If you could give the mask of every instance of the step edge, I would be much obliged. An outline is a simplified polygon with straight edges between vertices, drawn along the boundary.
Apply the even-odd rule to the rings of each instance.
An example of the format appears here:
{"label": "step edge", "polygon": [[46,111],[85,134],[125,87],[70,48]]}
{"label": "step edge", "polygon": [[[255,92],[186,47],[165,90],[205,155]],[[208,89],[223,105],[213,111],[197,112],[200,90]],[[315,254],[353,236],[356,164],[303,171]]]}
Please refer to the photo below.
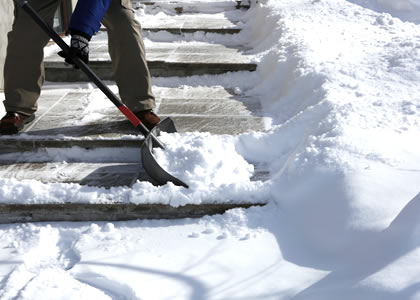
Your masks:
{"label": "step edge", "polygon": [[60,203],[38,204],[0,204],[0,224],[35,222],[55,222],[70,221],[74,222],[93,221],[124,221],[154,219],[170,219],[199,218],[208,215],[212,215],[221,214],[230,209],[238,208],[242,208],[246,209],[255,206],[263,206],[267,204],[266,202],[256,203],[242,202],[244,203],[214,203],[192,204],[176,207],[165,204],[140,204],[128,203],[100,204],[78,203]]}

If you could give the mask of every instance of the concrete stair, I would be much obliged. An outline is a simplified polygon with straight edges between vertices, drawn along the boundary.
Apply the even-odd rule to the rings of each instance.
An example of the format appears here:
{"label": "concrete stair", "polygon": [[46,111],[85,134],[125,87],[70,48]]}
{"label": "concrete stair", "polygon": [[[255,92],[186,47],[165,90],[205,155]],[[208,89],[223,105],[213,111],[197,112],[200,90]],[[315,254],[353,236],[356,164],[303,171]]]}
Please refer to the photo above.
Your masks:
{"label": "concrete stair", "polygon": [[[258,66],[245,55],[247,48],[227,46],[221,44],[201,42],[145,42],[148,64],[152,76],[166,77],[173,76],[184,76],[220,74],[239,71],[255,71]],[[168,17],[152,16],[140,16],[139,20],[145,32],[160,32],[164,31],[174,34],[181,34],[201,32],[206,33],[228,34],[232,35],[240,32],[241,28],[237,20],[230,20],[228,11],[221,14],[203,14],[193,13],[177,15]],[[102,80],[113,80],[112,68],[107,45],[104,41],[108,39],[104,28],[90,43],[90,66]],[[64,82],[87,81],[88,79],[82,72],[64,64],[63,60],[53,51],[48,53],[45,57],[45,64],[46,80],[54,82]],[[158,9],[162,6],[183,5],[190,8],[194,6],[191,2],[188,7],[184,2],[144,2],[150,6],[154,6]],[[214,2],[226,9],[235,9],[230,0],[225,3]]]}
{"label": "concrete stair", "polygon": [[0,204],[0,224],[23,222],[46,222],[69,221],[73,222],[78,221],[126,221],[140,219],[168,219],[191,218],[198,218],[207,215],[221,214],[230,209],[237,208],[248,208],[252,206],[262,206],[263,204],[252,203],[244,204],[229,204],[227,203],[215,204],[187,205],[175,208],[167,205],[157,204],[124,204],[120,203],[106,204],[92,204],[65,203],[61,204],[12,204],[4,205]]}
{"label": "concrete stair", "polygon": [[[0,178],[33,179],[44,182],[76,183],[107,188],[114,186],[131,185],[136,179],[149,180],[140,163],[140,148],[144,138],[105,97],[99,93],[102,99],[98,99],[98,90],[82,90],[74,91],[71,84],[66,84],[57,89],[47,86],[41,97],[36,120],[19,135],[0,136]],[[154,92],[157,98],[157,111],[161,117],[171,117],[175,122],[178,132],[198,131],[234,135],[254,130],[264,130],[264,119],[258,99],[235,95],[234,91],[220,87],[191,87],[186,89],[154,87]],[[97,156],[94,160],[90,157],[74,157],[71,162],[64,162],[53,158],[73,147],[91,150],[98,149],[107,149],[107,155],[99,160]],[[53,150],[55,155],[40,158],[34,163],[34,157],[46,149]],[[259,181],[269,175],[262,169],[257,168],[254,179]],[[90,101],[90,97],[95,97],[96,104],[85,106]],[[31,157],[32,162],[27,162],[27,157]],[[123,148],[126,155],[120,154]],[[18,152],[26,155],[16,156]]]}
{"label": "concrete stair", "polygon": [[[255,71],[257,66],[248,58],[242,54],[240,49],[232,48],[223,45],[199,42],[183,43],[146,43],[147,59],[150,71],[152,76],[157,77],[208,75],[221,74],[229,72],[246,71]],[[66,82],[89,81],[84,73],[65,64],[61,58],[54,53],[45,57],[45,72],[47,80],[53,82]],[[107,44],[93,41],[90,46],[91,52],[89,65],[102,80],[113,80],[111,61],[108,53]]]}
{"label": "concrete stair", "polygon": [[[36,120],[23,130],[22,135],[0,136],[0,155],[16,151],[32,151],[39,148],[64,148],[69,147],[98,148],[126,147],[133,148],[139,148],[142,142],[142,137],[139,133],[125,118],[102,93],[91,89],[74,91],[71,84],[66,84],[57,89],[53,86],[42,93],[39,103]],[[255,98],[237,95],[234,91],[220,87],[191,87],[187,89],[156,87],[152,88],[156,97],[157,112],[162,118],[171,117],[175,122],[178,132],[196,131],[235,135],[254,130],[259,131],[264,130],[265,119],[262,115],[259,101]],[[139,138],[133,139],[133,135]]]}
{"label": "concrete stair", "polygon": [[177,14],[186,13],[197,13],[203,10],[209,10],[213,12],[222,11],[227,11],[237,9],[249,9],[249,1],[245,0],[241,0],[233,1],[229,0],[223,1],[182,1],[172,0],[174,1],[162,0],[141,0],[135,3],[135,8],[138,8],[142,6],[146,6],[151,7],[155,9],[173,9]]}
{"label": "concrete stair", "polygon": [[[138,19],[142,26],[143,31],[148,32],[156,32],[165,31],[174,34],[195,33],[199,32],[206,33],[231,34],[236,34],[240,32],[242,28],[241,23],[234,19],[230,19],[225,15],[229,15],[229,11],[223,11],[222,13],[216,14],[203,14],[201,13],[173,15],[168,18],[167,16],[161,17],[159,14],[150,16],[145,15]],[[101,29],[105,31],[105,27]]]}
{"label": "concrete stair", "polygon": [[[75,89],[71,82],[87,80],[81,72],[68,67],[55,55],[47,55],[45,61],[47,79],[61,84],[47,84],[42,93],[36,120],[20,134],[12,136],[0,136],[0,178],[33,179],[47,183],[74,183],[109,188],[115,186],[131,185],[136,179],[149,180],[140,163],[140,147],[144,139],[120,113],[105,96],[96,89],[88,88]],[[157,113],[162,117],[172,117],[179,132],[198,131],[234,135],[254,130],[263,131],[266,120],[262,115],[259,99],[243,96],[230,89],[219,86],[176,88],[154,86],[153,90],[157,100]],[[19,204],[0,204],[0,223],[46,221],[89,221],[106,220],[110,221],[135,219],[200,217],[204,215],[218,214],[235,207],[248,207],[262,203],[237,203],[189,205],[176,208],[166,205],[113,203],[97,204],[52,203],[39,205]],[[253,72],[257,66],[244,53],[245,49],[203,42],[180,43],[153,42],[146,44],[150,69],[154,77],[206,75],[240,71]],[[235,34],[241,29],[228,19],[219,19],[210,14],[206,17],[182,14],[170,20],[162,20],[149,26],[146,19],[143,29],[152,32],[167,31],[171,33],[184,34],[199,31],[218,34]],[[92,59],[91,65],[102,79],[112,80],[106,42],[106,32],[102,32],[91,45]],[[202,3],[196,7],[193,2],[143,1],[139,4],[154,10],[171,7],[178,12],[194,12]],[[75,157],[71,161],[61,162],[59,153],[75,147],[88,150],[107,149],[104,157]],[[241,4],[225,1],[207,7],[212,10],[237,10]],[[257,165],[253,180],[265,180],[269,177],[266,167]],[[38,155],[45,152],[51,155]]]}

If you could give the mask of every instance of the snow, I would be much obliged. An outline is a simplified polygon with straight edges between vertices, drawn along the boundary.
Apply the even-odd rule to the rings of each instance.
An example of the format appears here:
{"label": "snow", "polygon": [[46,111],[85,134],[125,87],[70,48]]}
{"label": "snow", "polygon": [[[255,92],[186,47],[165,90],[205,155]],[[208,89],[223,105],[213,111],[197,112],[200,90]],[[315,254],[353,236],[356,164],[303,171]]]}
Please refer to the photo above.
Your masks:
{"label": "snow", "polygon": [[[260,98],[265,113],[273,119],[265,132],[252,132],[236,136],[219,136],[196,132],[161,136],[169,151],[155,153],[160,162],[192,186],[189,190],[169,184],[158,188],[146,183],[136,183],[132,189],[121,187],[108,190],[71,184],[43,184],[39,182],[0,179],[0,198],[2,203],[90,202],[108,202],[114,198],[127,203],[142,199],[150,203],[166,203],[174,206],[218,200],[269,202],[265,207],[231,210],[222,215],[198,219],[142,221],[107,223],[1,224],[0,271],[0,299],[7,299],[246,299],[420,299],[420,184],[420,98],[419,94],[420,52],[419,2],[412,0],[387,1],[301,0],[264,0],[254,4],[242,20],[244,30],[231,43],[247,41],[248,53],[260,64],[251,85],[239,75],[189,78],[181,84],[196,86],[229,82],[239,93]],[[266,164],[271,177],[265,182],[251,180],[253,164]],[[180,86],[180,78],[154,80],[158,86]],[[202,13],[211,8],[203,4]]]}
{"label": "snow", "polygon": [[383,13],[383,12],[388,13],[404,21],[410,21],[419,24],[420,20],[420,1],[416,0],[362,0],[348,0],[348,1],[376,11]]}

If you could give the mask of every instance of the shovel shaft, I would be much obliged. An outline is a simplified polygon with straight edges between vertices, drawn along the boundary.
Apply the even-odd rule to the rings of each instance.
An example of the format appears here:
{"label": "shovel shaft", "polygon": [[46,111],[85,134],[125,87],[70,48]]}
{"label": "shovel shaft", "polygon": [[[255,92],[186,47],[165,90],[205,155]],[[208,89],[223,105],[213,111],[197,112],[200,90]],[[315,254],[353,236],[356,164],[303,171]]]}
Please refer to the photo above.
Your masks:
{"label": "shovel shaft", "polygon": [[126,106],[122,102],[102,81],[78,56],[73,54],[70,50],[70,47],[66,43],[39,15],[29,4],[27,0],[16,0],[16,3],[29,14],[32,18],[44,31],[64,52],[67,56],[71,58],[75,65],[81,69],[88,77],[108,98],[126,117],[135,127],[140,129],[141,133],[145,136],[151,134],[155,145],[164,149],[164,145],[159,141],[155,135],[149,131],[137,116]]}

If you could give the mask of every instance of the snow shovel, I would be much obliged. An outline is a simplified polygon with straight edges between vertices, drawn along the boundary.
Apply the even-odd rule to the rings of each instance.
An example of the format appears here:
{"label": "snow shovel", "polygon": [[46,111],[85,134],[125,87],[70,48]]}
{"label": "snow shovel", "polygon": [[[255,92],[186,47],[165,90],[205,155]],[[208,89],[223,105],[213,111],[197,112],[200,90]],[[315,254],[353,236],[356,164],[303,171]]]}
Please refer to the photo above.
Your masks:
{"label": "snow shovel", "polygon": [[88,77],[108,98],[125,116],[132,124],[136,128],[138,128],[145,138],[141,148],[142,165],[154,184],[161,185],[171,182],[176,185],[188,188],[187,184],[165,171],[158,163],[155,159],[152,153],[152,148],[155,147],[165,148],[161,141],[156,137],[161,130],[172,132],[176,131],[173,121],[169,118],[167,118],[158,124],[153,130],[149,131],[136,115],[126,106],[122,102],[101,80],[78,56],[73,54],[69,47],[64,41],[39,15],[29,4],[27,0],[14,0],[18,5],[32,17],[32,18],[42,29],[64,52],[68,57],[72,59],[76,66],[80,68]]}

